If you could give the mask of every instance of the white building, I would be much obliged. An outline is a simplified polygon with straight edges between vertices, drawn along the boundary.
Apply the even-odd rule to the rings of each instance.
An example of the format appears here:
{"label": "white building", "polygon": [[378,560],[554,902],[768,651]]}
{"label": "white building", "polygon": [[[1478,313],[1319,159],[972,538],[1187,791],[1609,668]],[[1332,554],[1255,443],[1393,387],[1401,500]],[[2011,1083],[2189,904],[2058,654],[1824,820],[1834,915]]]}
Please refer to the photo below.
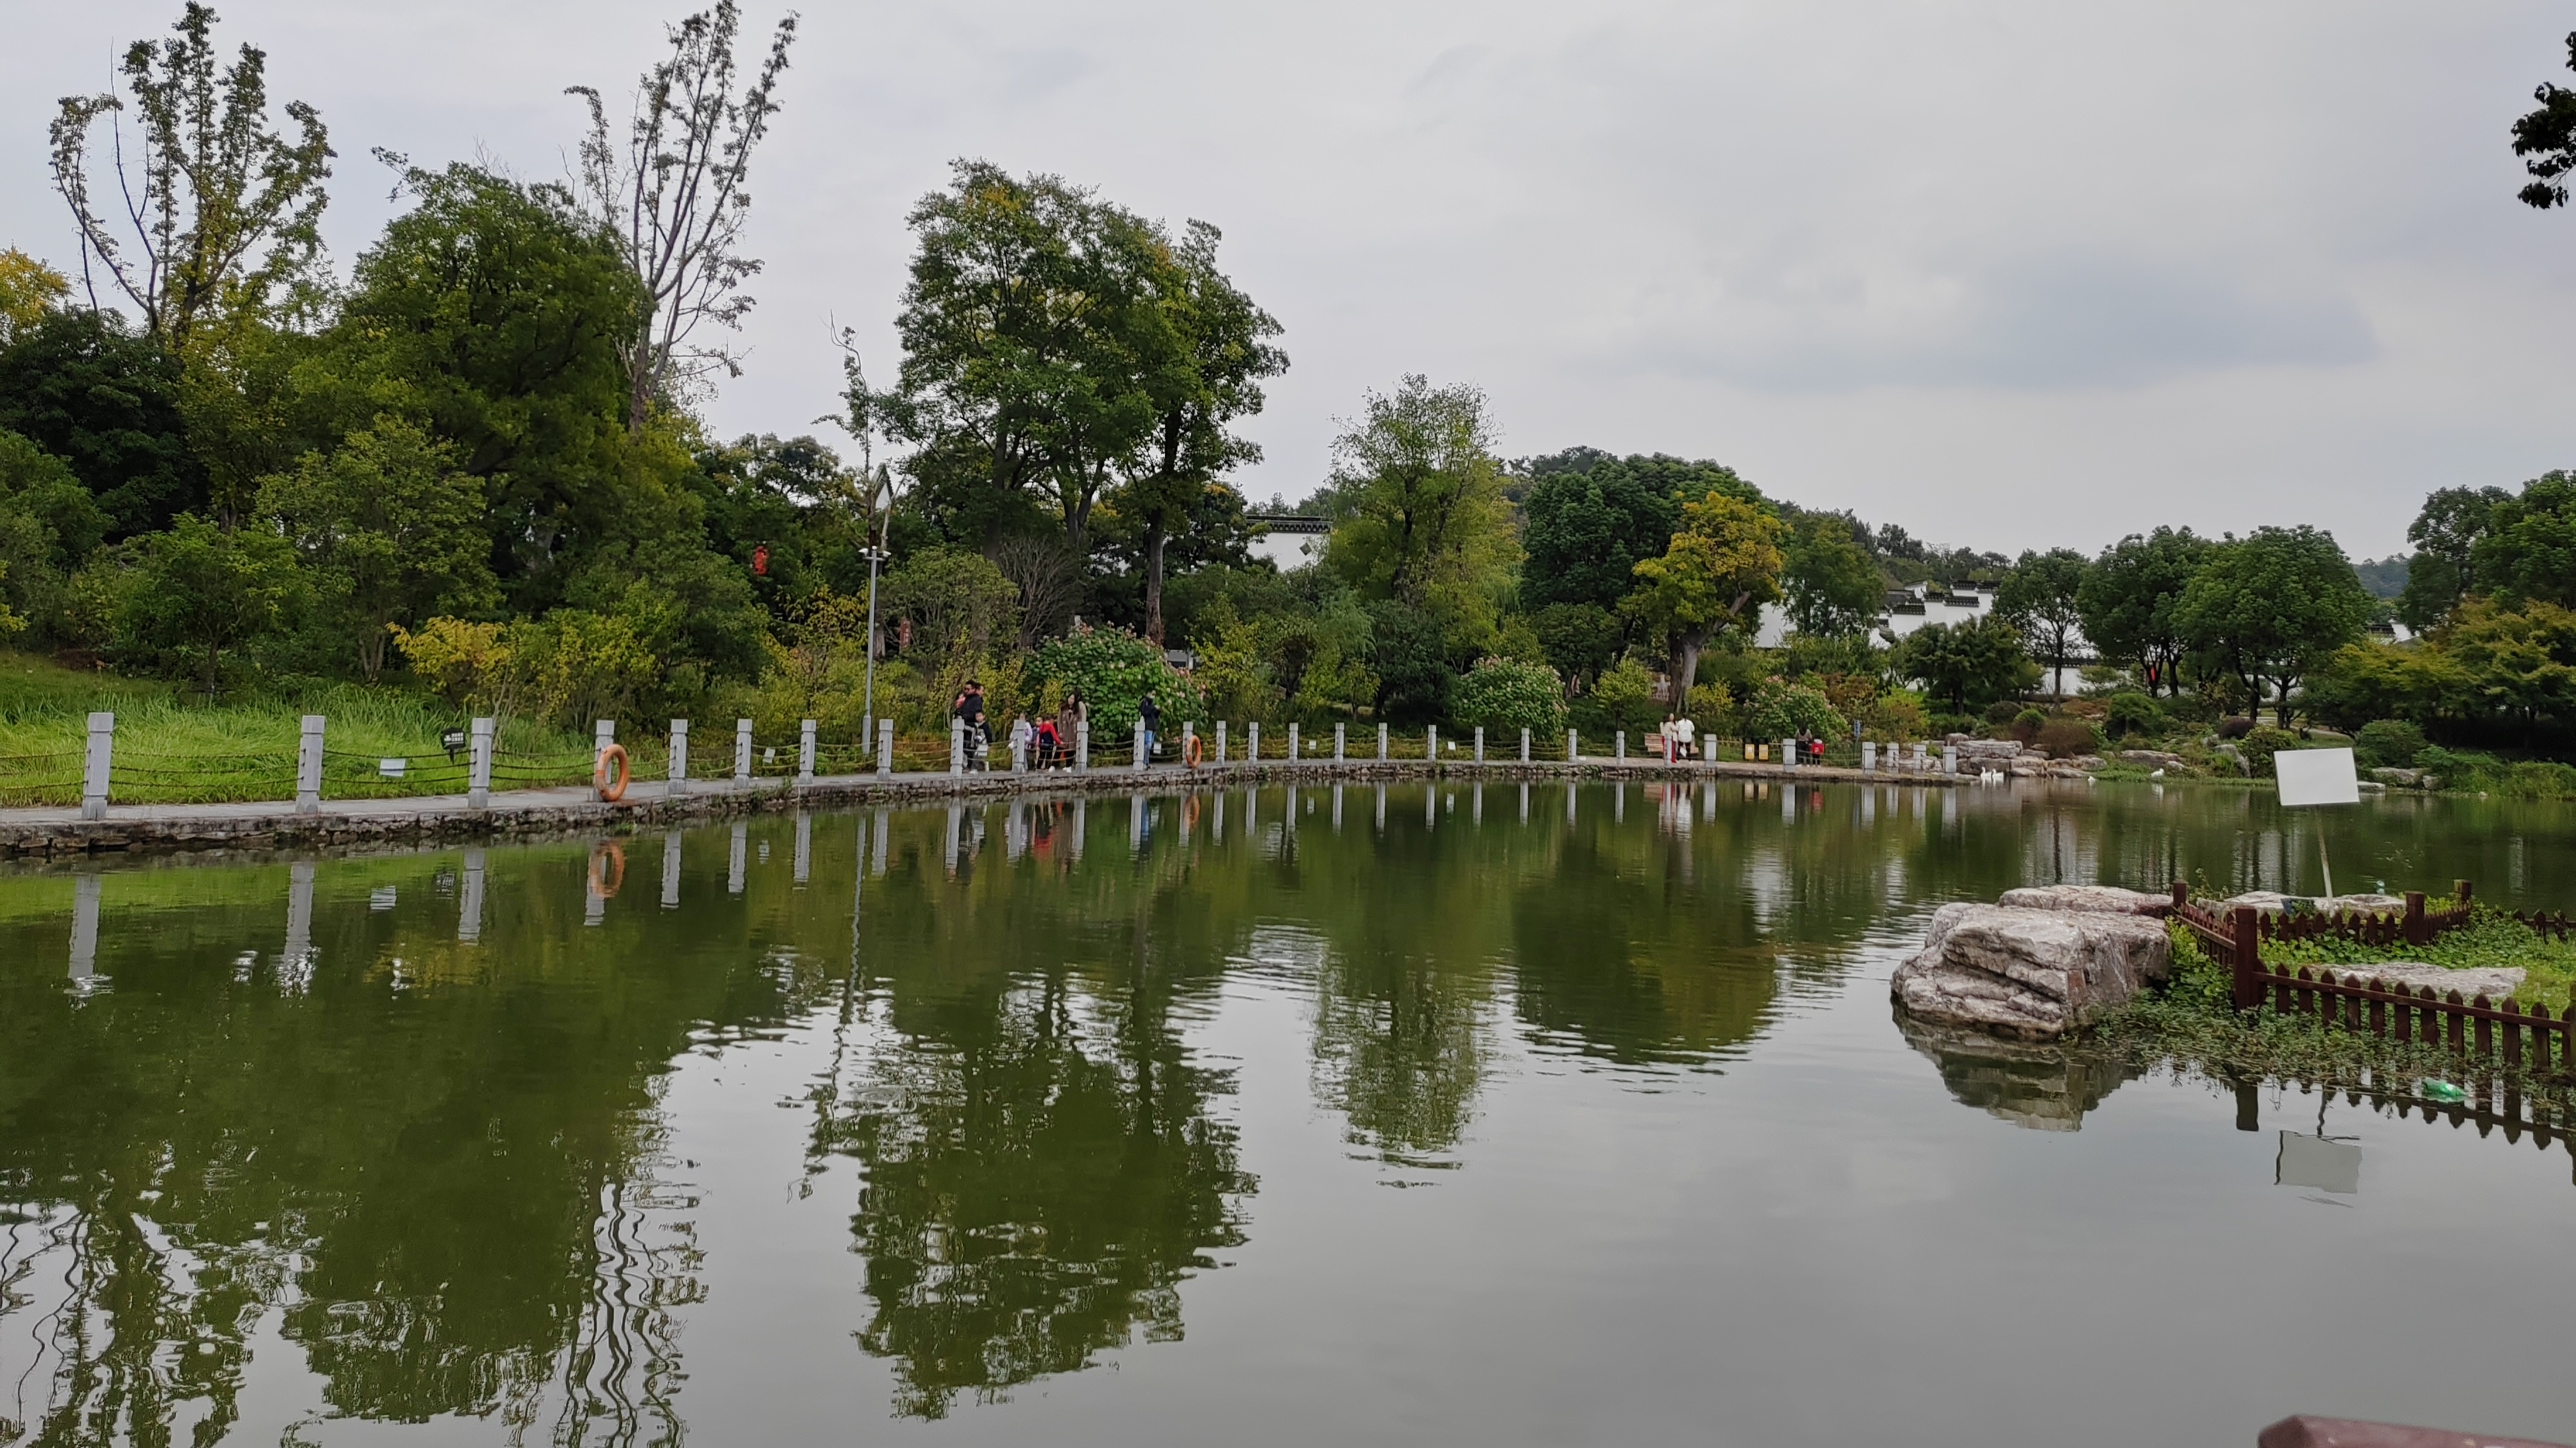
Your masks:
{"label": "white building", "polygon": [[1248,550],[1254,558],[1266,559],[1283,573],[1303,567],[1317,560],[1331,531],[1331,520],[1320,516],[1255,514],[1248,517],[1255,531]]}

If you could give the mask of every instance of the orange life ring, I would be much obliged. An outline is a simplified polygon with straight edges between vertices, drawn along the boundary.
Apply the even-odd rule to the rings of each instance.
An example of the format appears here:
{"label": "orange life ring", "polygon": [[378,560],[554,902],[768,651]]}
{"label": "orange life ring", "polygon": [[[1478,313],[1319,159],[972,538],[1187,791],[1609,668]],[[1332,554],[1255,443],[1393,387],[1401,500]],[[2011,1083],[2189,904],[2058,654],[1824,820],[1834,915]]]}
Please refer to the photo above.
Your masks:
{"label": "orange life ring", "polygon": [[1203,746],[1200,738],[1193,732],[1186,740],[1184,746],[1184,759],[1185,767],[1195,769],[1199,767],[1203,756]]}
{"label": "orange life ring", "polygon": [[622,800],[630,782],[631,771],[628,754],[620,745],[612,743],[600,749],[594,773],[594,785],[600,799],[613,804]]}
{"label": "orange life ring", "polygon": [[622,886],[626,865],[621,846],[614,842],[604,842],[594,847],[589,864],[589,881],[592,896],[603,899],[613,898]]}

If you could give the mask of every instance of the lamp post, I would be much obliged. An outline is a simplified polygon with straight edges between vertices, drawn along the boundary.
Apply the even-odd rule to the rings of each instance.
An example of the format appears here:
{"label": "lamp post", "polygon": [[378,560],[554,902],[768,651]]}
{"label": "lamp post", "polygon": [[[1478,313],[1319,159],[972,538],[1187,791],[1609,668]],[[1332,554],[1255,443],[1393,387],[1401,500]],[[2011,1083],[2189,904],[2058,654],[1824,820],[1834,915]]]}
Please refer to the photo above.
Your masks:
{"label": "lamp post", "polygon": [[879,568],[889,555],[883,546],[872,546],[862,551],[870,564],[868,620],[865,641],[866,660],[862,744],[875,740],[876,732],[873,713],[873,682],[877,649],[877,600]]}

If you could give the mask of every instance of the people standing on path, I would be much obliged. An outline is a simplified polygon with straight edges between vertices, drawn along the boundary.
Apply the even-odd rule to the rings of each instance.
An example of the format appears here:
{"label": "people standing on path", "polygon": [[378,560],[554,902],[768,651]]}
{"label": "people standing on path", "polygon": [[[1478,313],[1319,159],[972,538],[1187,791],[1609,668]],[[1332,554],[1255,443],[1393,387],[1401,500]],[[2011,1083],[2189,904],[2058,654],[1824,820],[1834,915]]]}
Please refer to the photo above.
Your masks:
{"label": "people standing on path", "polygon": [[1056,718],[1060,764],[1072,760],[1081,736],[1081,727],[1088,718],[1088,705],[1077,689],[1068,689]]}
{"label": "people standing on path", "polygon": [[964,723],[964,744],[967,768],[972,769],[983,768],[990,754],[985,734],[986,711],[983,692],[978,681],[969,678],[953,707],[955,717]]}
{"label": "people standing on path", "polygon": [[1149,692],[1140,703],[1140,719],[1144,728],[1144,749],[1147,762],[1151,761],[1156,751],[1160,719],[1160,711],[1158,703]]}
{"label": "people standing on path", "polygon": [[1677,716],[1668,727],[1668,732],[1673,739],[1675,756],[1680,760],[1686,762],[1692,758],[1695,745],[1696,724],[1688,716]]}
{"label": "people standing on path", "polygon": [[1056,720],[1052,715],[1039,719],[1036,729],[1036,769],[1043,771],[1055,768],[1063,756],[1063,744]]}

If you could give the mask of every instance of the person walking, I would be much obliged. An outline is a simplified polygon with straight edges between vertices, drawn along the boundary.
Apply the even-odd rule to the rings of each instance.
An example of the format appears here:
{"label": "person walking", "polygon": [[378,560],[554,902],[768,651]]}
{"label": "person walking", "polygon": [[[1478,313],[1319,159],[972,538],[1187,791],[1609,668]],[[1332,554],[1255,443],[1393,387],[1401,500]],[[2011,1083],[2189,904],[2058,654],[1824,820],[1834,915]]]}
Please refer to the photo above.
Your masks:
{"label": "person walking", "polygon": [[1140,718],[1145,730],[1144,746],[1146,759],[1150,763],[1156,752],[1160,718],[1159,704],[1149,692],[1140,702]]}
{"label": "person walking", "polygon": [[1696,724],[1688,716],[1677,716],[1667,728],[1674,741],[1675,751],[1680,761],[1686,762],[1691,759],[1695,744]]}
{"label": "person walking", "polygon": [[964,746],[968,770],[984,768],[990,756],[985,734],[986,709],[984,697],[979,681],[969,679],[953,707],[955,717],[964,723]]}

